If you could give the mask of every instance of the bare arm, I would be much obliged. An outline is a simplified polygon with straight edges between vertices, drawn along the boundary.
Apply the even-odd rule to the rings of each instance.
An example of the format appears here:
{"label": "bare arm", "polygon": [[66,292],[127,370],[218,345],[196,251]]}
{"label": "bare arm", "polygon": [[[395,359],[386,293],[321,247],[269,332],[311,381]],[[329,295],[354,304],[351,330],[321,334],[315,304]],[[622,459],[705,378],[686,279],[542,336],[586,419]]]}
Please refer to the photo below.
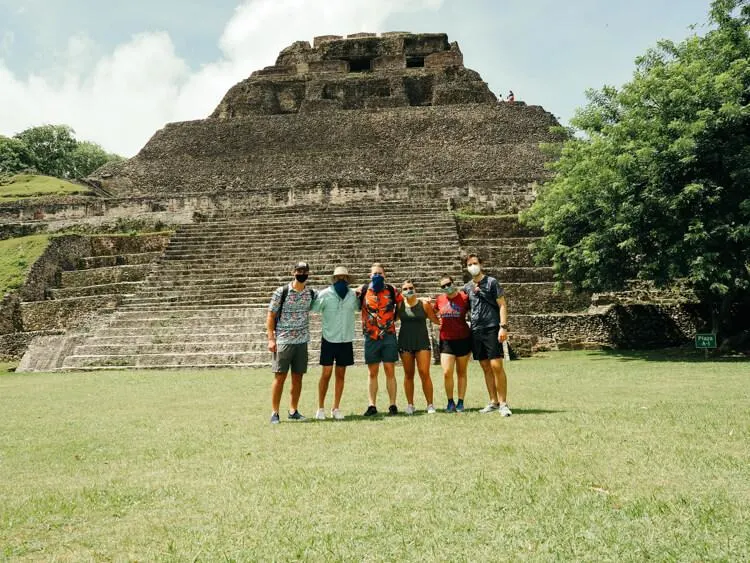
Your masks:
{"label": "bare arm", "polygon": [[440,325],[440,319],[437,315],[434,308],[431,303],[428,301],[423,303],[423,305],[426,315],[430,320],[433,324]]}
{"label": "bare arm", "polygon": [[498,340],[501,342],[506,341],[508,332],[503,326],[507,325],[507,306],[506,301],[504,296],[497,297],[497,303],[499,307],[500,318],[500,322],[501,326],[498,336]]}
{"label": "bare arm", "polygon": [[275,335],[276,315],[270,310],[267,315],[266,325],[268,342],[268,350],[273,353],[277,352],[277,347]]}

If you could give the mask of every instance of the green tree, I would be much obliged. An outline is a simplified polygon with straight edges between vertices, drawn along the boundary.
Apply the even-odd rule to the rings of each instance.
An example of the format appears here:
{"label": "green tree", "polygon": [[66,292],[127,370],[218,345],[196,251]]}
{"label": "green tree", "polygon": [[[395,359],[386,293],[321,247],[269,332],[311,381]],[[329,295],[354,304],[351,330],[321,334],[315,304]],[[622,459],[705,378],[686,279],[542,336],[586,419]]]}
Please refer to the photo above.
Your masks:
{"label": "green tree", "polygon": [[117,162],[124,159],[116,154],[107,153],[100,145],[86,141],[78,142],[78,144],[71,156],[71,177],[78,178],[82,178],[87,176],[100,167],[109,162]]}
{"label": "green tree", "polygon": [[14,137],[24,143],[28,149],[32,166],[41,174],[63,178],[72,178],[72,156],[78,144],[75,138],[73,129],[66,125],[43,125],[29,128]]}
{"label": "green tree", "polygon": [[553,179],[540,189],[540,196],[522,220],[543,230],[538,257],[553,263],[559,280],[570,280],[579,288],[598,290],[621,289],[628,279],[649,279],[666,286],[679,280],[691,286],[704,301],[713,303],[718,314],[713,328],[727,320],[731,303],[749,295],[750,275],[750,0],[713,0],[710,10],[710,29],[704,36],[692,36],[679,44],[664,40],[637,60],[633,79],[619,89],[610,87],[588,92],[589,104],[576,112],[570,137],[557,151]]}
{"label": "green tree", "polygon": [[25,144],[20,140],[0,135],[0,174],[12,174],[32,167],[29,152]]}
{"label": "green tree", "polygon": [[[3,163],[7,160],[9,169],[14,162],[22,162],[23,166],[16,166],[13,171],[17,171],[26,168],[33,168],[41,174],[63,178],[83,178],[107,162],[124,160],[116,154],[107,153],[100,145],[87,141],[76,141],[74,129],[66,125],[44,125],[27,129],[7,141],[5,150],[0,137],[0,172],[3,172]],[[14,149],[22,158],[12,158]],[[5,160],[3,154],[9,154]]]}

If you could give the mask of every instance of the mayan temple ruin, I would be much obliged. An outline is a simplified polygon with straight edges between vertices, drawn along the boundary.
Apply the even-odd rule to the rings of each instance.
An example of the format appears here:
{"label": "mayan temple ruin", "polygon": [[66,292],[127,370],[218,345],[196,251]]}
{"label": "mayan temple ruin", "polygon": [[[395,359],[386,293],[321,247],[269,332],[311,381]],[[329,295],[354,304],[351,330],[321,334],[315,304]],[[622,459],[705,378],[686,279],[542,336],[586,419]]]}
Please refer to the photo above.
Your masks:
{"label": "mayan temple ruin", "polygon": [[[346,265],[358,284],[365,283],[372,261],[384,262],[390,283],[411,278],[422,294],[434,295],[442,273],[463,279],[462,256],[477,251],[485,258],[486,270],[500,280],[507,293],[513,346],[520,351],[628,344],[628,322],[643,325],[648,314],[622,308],[554,285],[552,268],[534,264],[529,246],[538,234],[521,227],[516,214],[533,202],[537,188],[549,175],[540,143],[557,143],[555,118],[539,106],[499,101],[476,71],[464,67],[461,49],[444,34],[360,33],[348,36],[324,36],[292,44],[280,53],[274,65],[257,71],[230,89],[207,119],[165,125],[133,159],[98,170],[89,180],[98,198],[69,198],[54,204],[5,206],[0,211],[0,220],[21,232],[64,232],[74,226],[85,234],[57,237],[31,273],[15,305],[16,332],[5,340],[26,351],[19,370],[106,369],[129,367],[268,366],[264,323],[270,294],[288,280],[292,264],[301,259],[310,262],[312,287],[325,287],[336,264]],[[668,330],[655,330],[669,341],[689,330],[690,319],[676,314]],[[104,226],[136,224],[147,235],[127,237],[108,236]],[[310,358],[316,358],[321,333],[318,316],[313,316]],[[362,339],[354,343],[361,363]]]}

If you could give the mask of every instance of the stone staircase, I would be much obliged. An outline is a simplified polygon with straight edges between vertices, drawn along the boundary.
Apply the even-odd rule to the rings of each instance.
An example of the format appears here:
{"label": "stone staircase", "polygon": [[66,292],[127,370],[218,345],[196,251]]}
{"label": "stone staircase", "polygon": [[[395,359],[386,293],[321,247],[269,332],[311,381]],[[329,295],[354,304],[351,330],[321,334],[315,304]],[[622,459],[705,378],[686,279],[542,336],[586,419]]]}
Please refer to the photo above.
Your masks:
{"label": "stone staircase", "polygon": [[553,275],[553,268],[535,265],[531,248],[539,238],[536,233],[528,230],[519,223],[517,215],[490,216],[459,219],[459,231],[463,253],[476,253],[482,257],[485,271],[498,279],[505,290],[508,304],[511,339],[514,349],[523,355],[528,355],[538,350],[553,348],[585,347],[581,325],[586,323],[587,311],[591,303],[591,294],[574,292],[569,284],[557,288]]}
{"label": "stone staircase", "polygon": [[[100,369],[130,367],[178,367],[269,366],[271,357],[266,348],[265,318],[272,290],[290,281],[292,264],[305,259],[311,266],[310,286],[321,289],[328,285],[335,265],[347,266],[357,285],[368,281],[371,262],[384,262],[388,282],[398,286],[406,278],[412,279],[422,294],[434,295],[443,272],[460,277],[461,266],[458,234],[454,217],[445,202],[410,205],[381,202],[365,205],[315,210],[291,207],[267,209],[253,217],[225,215],[209,222],[184,225],[172,237],[163,254],[136,293],[124,296],[120,307],[95,322],[62,362],[62,369]],[[310,360],[316,363],[320,338],[319,315],[311,315]],[[355,358],[362,362],[362,338],[355,338]]]}

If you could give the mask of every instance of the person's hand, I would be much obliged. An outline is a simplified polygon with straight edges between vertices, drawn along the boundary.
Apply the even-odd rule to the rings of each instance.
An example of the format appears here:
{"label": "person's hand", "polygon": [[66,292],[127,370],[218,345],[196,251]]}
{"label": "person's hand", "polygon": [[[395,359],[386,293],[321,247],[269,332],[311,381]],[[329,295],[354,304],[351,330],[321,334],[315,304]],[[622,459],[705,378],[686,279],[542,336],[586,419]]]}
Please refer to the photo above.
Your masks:
{"label": "person's hand", "polygon": [[268,341],[268,350],[273,353],[277,353],[277,344],[275,339],[273,338],[269,338]]}
{"label": "person's hand", "polygon": [[359,296],[360,296],[362,292],[362,288],[363,287],[359,286],[354,289],[356,295]]}
{"label": "person's hand", "polygon": [[502,328],[499,331],[498,338],[498,342],[502,343],[502,342],[506,341],[508,336],[508,332],[506,329]]}

